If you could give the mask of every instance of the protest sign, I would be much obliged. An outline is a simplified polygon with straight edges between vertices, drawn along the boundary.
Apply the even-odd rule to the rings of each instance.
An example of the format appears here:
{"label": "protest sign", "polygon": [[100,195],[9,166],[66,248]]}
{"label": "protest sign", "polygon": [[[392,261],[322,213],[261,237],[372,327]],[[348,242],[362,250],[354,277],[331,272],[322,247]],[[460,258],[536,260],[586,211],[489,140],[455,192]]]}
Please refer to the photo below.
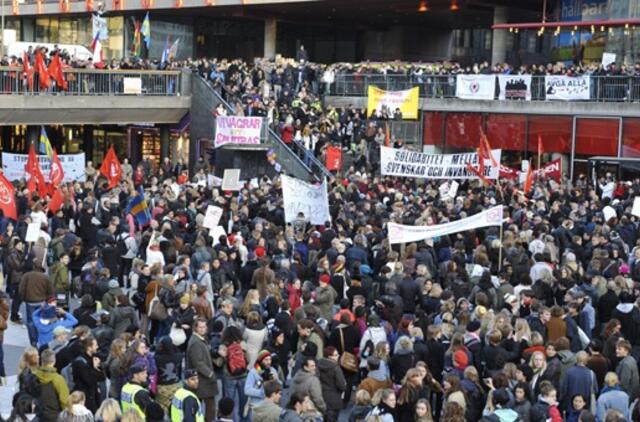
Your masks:
{"label": "protest sign", "polygon": [[134,95],[142,93],[142,87],[141,78],[137,77],[123,77],[123,90],[124,94],[132,94]]}
{"label": "protest sign", "polygon": [[[62,165],[64,176],[63,182],[80,181],[85,181],[85,153],[73,154],[57,155]],[[28,156],[27,154],[16,154],[3,152],[2,157],[3,171],[6,178],[11,181],[19,180],[26,177],[25,166]],[[43,174],[47,177],[50,173],[51,160],[45,155],[38,155],[37,157]]]}
{"label": "protest sign", "polygon": [[[428,154],[402,149],[397,149],[386,147],[381,147],[381,169],[382,175],[436,179],[478,179],[477,175],[466,168],[467,162],[476,169],[479,164],[479,158],[477,152],[450,154]],[[491,160],[486,159],[484,176],[488,179],[498,179],[499,166],[492,166]],[[492,150],[492,155],[496,162],[500,164],[501,150]]]}
{"label": "protest sign", "polygon": [[313,185],[297,179],[282,174],[281,178],[285,216],[285,221],[289,223],[295,220],[300,212],[314,225],[321,225],[331,220],[329,209],[327,189],[326,181],[319,185]]}
{"label": "protest sign", "polygon": [[216,148],[226,144],[248,144],[255,145],[260,144],[263,119],[259,117],[227,116],[218,116],[216,119],[216,127],[215,140],[214,144]]}
{"label": "protest sign", "polygon": [[495,95],[495,75],[462,75],[458,74],[456,78],[456,97],[462,99],[489,100],[493,100]]}
{"label": "protest sign", "polygon": [[499,100],[531,100],[531,82],[532,78],[531,75],[498,75],[499,89]]}
{"label": "protest sign", "polygon": [[640,196],[636,196],[634,199],[633,205],[631,213],[633,215],[640,217]]}
{"label": "protest sign", "polygon": [[590,76],[556,76],[551,75],[545,76],[546,98],[548,100],[563,100],[567,101],[576,100],[588,100],[590,97]]}
{"label": "protest sign", "polygon": [[224,171],[221,188],[224,191],[235,191],[240,190],[241,186],[240,179],[240,169],[225,169]]}
{"label": "protest sign", "polygon": [[386,107],[391,114],[397,109],[400,109],[403,119],[418,119],[419,92],[419,88],[415,87],[407,90],[393,91],[386,91],[369,84],[368,89],[367,105],[368,115],[370,116],[376,111]]}
{"label": "protest sign", "polygon": [[610,53],[604,52],[602,56],[602,60],[601,60],[603,68],[605,68],[609,65],[616,62],[616,54],[614,53]]}
{"label": "protest sign", "polygon": [[39,222],[35,222],[28,224],[25,239],[26,242],[36,242],[40,236],[41,223]]}
{"label": "protest sign", "polygon": [[559,157],[558,159],[552,161],[544,165],[539,169],[534,172],[534,177],[540,177],[548,179],[552,179],[558,182],[562,181],[561,180],[562,170],[562,161]]}
{"label": "protest sign", "polygon": [[223,213],[223,209],[217,206],[209,205],[207,208],[205,216],[202,224],[203,226],[212,230],[217,226]]}
{"label": "protest sign", "polygon": [[455,233],[491,226],[498,226],[502,224],[503,218],[503,207],[500,205],[466,218],[438,225],[428,226],[411,226],[392,223],[388,223],[388,235],[390,244],[418,242],[423,240]]}

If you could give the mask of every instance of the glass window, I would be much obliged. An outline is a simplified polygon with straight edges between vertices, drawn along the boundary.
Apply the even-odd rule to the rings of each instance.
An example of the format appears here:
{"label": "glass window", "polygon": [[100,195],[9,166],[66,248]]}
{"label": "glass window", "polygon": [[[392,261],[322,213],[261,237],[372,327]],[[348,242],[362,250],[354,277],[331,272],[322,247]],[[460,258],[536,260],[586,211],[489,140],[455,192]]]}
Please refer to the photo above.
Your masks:
{"label": "glass window", "polygon": [[107,18],[107,22],[109,37],[108,41],[105,44],[105,59],[119,59],[124,56],[124,17],[120,16],[118,17],[113,17]]}
{"label": "glass window", "polygon": [[446,152],[452,152],[460,149],[467,150],[477,148],[480,139],[482,120],[482,114],[478,113],[448,113],[446,117]]}
{"label": "glass window", "polygon": [[526,116],[522,115],[508,114],[488,114],[486,122],[486,134],[492,148],[515,151],[524,151],[526,147]]}
{"label": "glass window", "polygon": [[619,123],[619,119],[605,119],[579,118],[576,120],[575,149],[575,155],[590,156],[618,156]]}
{"label": "glass window", "polygon": [[548,153],[551,152],[570,154],[571,152],[573,118],[569,116],[529,116],[528,150],[537,154],[537,147],[538,137],[541,137],[544,151]]}
{"label": "glass window", "polygon": [[635,158],[640,157],[640,119],[636,118],[625,118],[623,121],[623,132],[622,155],[624,157],[631,157]]}
{"label": "glass window", "polygon": [[444,113],[440,112],[428,112],[424,114],[423,145],[433,145],[438,147],[442,147],[443,141]]}

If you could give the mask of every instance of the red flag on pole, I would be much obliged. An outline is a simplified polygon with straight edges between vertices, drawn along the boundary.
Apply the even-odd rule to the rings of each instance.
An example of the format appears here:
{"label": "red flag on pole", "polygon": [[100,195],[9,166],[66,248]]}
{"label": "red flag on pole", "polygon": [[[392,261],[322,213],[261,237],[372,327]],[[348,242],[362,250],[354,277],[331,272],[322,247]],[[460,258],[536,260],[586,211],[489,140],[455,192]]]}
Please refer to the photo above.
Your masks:
{"label": "red flag on pole", "polygon": [[59,53],[56,52],[51,60],[48,70],[49,75],[56,81],[56,85],[60,88],[64,90],[68,90],[68,86],[66,81],[64,77],[61,60],[60,61]]}
{"label": "red flag on pole", "polygon": [[326,151],[326,166],[329,171],[340,171],[342,167],[342,152],[340,147],[329,146]]}
{"label": "red flag on pole", "polygon": [[62,165],[55,149],[55,147],[53,151],[53,156],[51,162],[51,167],[49,177],[49,182],[55,187],[59,186],[64,179],[64,171]]}
{"label": "red flag on pole", "polygon": [[25,165],[25,172],[29,174],[30,178],[28,182],[28,188],[30,192],[34,192],[37,182],[37,188],[39,196],[44,198],[47,193],[47,188],[44,176],[41,170],[39,163],[38,158],[36,154],[34,144],[31,144],[29,151],[27,162]]}
{"label": "red flag on pole", "polygon": [[11,182],[4,176],[4,174],[0,173],[0,208],[3,212],[4,216],[17,220],[17,210],[15,198],[15,189]]}
{"label": "red flag on pole", "polygon": [[48,71],[42,54],[38,49],[35,54],[35,70],[39,76],[39,85],[41,89],[47,89],[50,85],[50,80]]}
{"label": "red flag on pole", "polygon": [[524,185],[523,190],[525,194],[529,193],[533,185],[533,176],[534,172],[533,171],[533,166],[530,162],[526,176]]}
{"label": "red flag on pole", "polygon": [[385,135],[384,146],[389,147],[391,138],[390,136],[390,132],[389,128],[388,123],[385,123]]}
{"label": "red flag on pole", "polygon": [[64,199],[60,189],[55,189],[55,190],[49,203],[49,211],[50,211],[55,214],[62,206],[64,201]]}
{"label": "red flag on pole", "polygon": [[33,91],[33,82],[34,76],[33,78],[34,69],[30,66],[29,56],[26,51],[23,54],[23,77],[26,78],[27,82],[27,87],[29,91]]}
{"label": "red flag on pole", "polygon": [[544,153],[542,138],[539,134],[538,139],[538,156],[539,156]]}
{"label": "red flag on pole", "polygon": [[108,188],[111,189],[115,187],[120,181],[122,172],[120,163],[114,149],[113,144],[109,150],[100,168],[100,172],[109,182]]}

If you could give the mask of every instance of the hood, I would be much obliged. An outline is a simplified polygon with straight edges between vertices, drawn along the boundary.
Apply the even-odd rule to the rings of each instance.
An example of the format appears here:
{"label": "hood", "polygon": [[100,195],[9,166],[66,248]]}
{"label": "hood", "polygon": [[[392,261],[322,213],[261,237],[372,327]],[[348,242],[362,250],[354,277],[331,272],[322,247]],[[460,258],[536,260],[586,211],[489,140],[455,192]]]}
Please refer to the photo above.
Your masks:
{"label": "hood", "polygon": [[253,410],[253,415],[255,418],[255,420],[264,420],[268,419],[269,415],[275,411],[279,412],[280,414],[281,408],[274,403],[270,399],[265,399],[252,408]]}
{"label": "hood", "polygon": [[561,362],[565,363],[571,360],[575,360],[575,356],[574,355],[571,351],[567,350],[563,350],[556,353],[558,357]]}
{"label": "hood", "polygon": [[317,367],[319,371],[326,371],[333,370],[337,365],[337,363],[329,359],[325,358],[322,358],[317,361]]}
{"label": "hood", "polygon": [[627,314],[627,313],[631,313],[634,307],[634,304],[632,303],[621,303],[616,306],[616,310],[620,311],[619,312]]}
{"label": "hood", "polygon": [[34,376],[35,374],[40,382],[44,384],[52,382],[55,376],[58,375],[55,367],[40,367],[33,370]]}
{"label": "hood", "polygon": [[313,375],[309,373],[302,369],[297,372],[292,381],[294,385],[298,385],[299,386],[307,384],[310,380],[310,379]]}
{"label": "hood", "polygon": [[509,408],[501,408],[503,409],[498,409],[494,412],[496,416],[498,416],[501,422],[515,422],[519,417],[518,413],[513,410]]}
{"label": "hood", "polygon": [[377,381],[382,382],[386,380],[387,379],[386,374],[382,367],[378,369],[373,371],[369,371],[367,376]]}

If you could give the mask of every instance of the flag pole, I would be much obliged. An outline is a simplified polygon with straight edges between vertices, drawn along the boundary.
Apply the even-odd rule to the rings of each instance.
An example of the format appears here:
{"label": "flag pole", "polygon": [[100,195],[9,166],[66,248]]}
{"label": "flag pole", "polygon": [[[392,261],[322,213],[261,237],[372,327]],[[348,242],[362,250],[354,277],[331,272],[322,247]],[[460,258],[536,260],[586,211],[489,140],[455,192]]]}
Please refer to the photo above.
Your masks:
{"label": "flag pole", "polygon": [[503,222],[501,222],[500,227],[499,237],[500,237],[499,253],[499,257],[498,270],[500,272],[502,268],[502,264],[503,246]]}

